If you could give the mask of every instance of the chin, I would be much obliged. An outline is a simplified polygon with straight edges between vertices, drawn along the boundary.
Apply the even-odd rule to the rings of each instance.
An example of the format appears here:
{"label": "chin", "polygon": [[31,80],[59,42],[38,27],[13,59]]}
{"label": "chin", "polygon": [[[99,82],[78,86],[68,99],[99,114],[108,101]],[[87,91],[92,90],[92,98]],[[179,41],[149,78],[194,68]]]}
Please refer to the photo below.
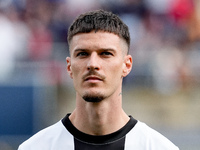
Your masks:
{"label": "chin", "polygon": [[100,102],[104,99],[106,98],[105,95],[98,93],[91,93],[93,94],[89,93],[87,93],[83,95],[82,98],[87,102]]}

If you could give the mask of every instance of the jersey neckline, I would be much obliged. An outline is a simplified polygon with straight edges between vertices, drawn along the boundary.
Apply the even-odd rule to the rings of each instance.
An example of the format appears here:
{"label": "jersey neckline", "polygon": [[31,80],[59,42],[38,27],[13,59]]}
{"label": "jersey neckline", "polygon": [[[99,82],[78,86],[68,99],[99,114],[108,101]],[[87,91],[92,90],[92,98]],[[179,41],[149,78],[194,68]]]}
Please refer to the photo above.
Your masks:
{"label": "jersey neckline", "polygon": [[122,127],[122,128],[117,131],[110,134],[104,135],[97,135],[99,136],[94,135],[90,135],[82,132],[77,129],[71,122],[69,118],[70,114],[68,114],[61,120],[66,129],[71,133],[74,137],[75,138],[84,142],[85,142],[93,144],[101,144],[110,143],[118,140],[122,138],[136,125],[137,121],[132,116],[128,116],[130,117],[130,119],[127,123],[127,124]]}

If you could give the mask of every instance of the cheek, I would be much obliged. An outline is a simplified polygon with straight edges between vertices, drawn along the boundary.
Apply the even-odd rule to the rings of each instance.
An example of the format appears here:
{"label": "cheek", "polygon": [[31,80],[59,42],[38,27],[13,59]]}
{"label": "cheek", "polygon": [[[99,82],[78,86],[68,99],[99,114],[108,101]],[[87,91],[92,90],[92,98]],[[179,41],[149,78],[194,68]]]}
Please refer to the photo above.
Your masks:
{"label": "cheek", "polygon": [[116,63],[116,64],[109,67],[111,69],[109,69],[111,81],[113,79],[117,80],[115,79],[119,80],[122,76],[123,74],[122,63]]}
{"label": "cheek", "polygon": [[81,77],[80,73],[80,69],[82,69],[77,65],[72,65],[72,73],[73,83],[76,90],[78,86],[79,88],[79,85],[81,81],[80,81],[82,77]]}
{"label": "cheek", "polygon": [[85,68],[85,63],[83,62],[75,61],[73,62],[72,62],[71,66],[72,76],[73,80],[76,80],[73,82],[79,82],[82,78],[83,74],[84,74],[86,69]]}
{"label": "cheek", "polygon": [[75,78],[78,76],[81,68],[80,65],[73,64],[71,68],[72,72],[72,77]]}

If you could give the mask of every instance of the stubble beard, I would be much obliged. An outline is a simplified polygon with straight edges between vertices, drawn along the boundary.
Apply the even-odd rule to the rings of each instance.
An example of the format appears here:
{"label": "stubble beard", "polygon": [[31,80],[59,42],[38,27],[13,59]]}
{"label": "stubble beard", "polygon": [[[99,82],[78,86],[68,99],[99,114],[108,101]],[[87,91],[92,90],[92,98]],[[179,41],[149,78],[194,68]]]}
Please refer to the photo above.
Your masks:
{"label": "stubble beard", "polygon": [[[106,98],[106,96],[100,92],[89,93],[92,91],[89,92],[87,92],[81,97],[87,102],[93,102],[95,103],[100,102]],[[102,80],[106,79],[105,78],[105,76],[101,74],[94,70],[96,69],[92,68],[91,68],[89,72],[83,76],[83,80],[85,80],[88,76],[93,75],[97,76]],[[96,86],[96,84],[92,84],[89,86],[94,87]]]}
{"label": "stubble beard", "polygon": [[91,94],[85,94],[85,96],[84,94],[82,98],[87,102],[91,102],[96,103],[100,102],[106,98],[104,95],[100,94],[93,95]]}

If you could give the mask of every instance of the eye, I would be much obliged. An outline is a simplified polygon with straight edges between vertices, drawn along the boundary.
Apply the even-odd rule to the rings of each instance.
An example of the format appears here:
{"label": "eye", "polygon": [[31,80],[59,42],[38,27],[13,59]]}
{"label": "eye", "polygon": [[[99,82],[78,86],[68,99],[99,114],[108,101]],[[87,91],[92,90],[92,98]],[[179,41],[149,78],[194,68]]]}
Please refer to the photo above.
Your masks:
{"label": "eye", "polygon": [[110,56],[108,55],[112,56],[114,55],[110,52],[106,51],[105,51],[101,53],[101,55]]}
{"label": "eye", "polygon": [[79,53],[78,52],[76,56],[78,57],[81,57],[88,56],[88,53],[86,52],[80,52]]}

